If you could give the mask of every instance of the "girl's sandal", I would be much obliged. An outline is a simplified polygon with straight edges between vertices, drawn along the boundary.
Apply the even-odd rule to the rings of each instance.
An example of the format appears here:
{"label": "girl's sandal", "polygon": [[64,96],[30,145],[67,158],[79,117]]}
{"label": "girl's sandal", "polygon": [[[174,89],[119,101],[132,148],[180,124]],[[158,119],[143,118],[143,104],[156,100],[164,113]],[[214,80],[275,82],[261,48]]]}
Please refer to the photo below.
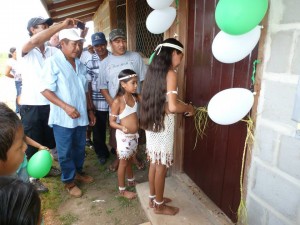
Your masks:
{"label": "girl's sandal", "polygon": [[127,179],[128,183],[127,182],[128,186],[133,187],[137,186],[135,185],[138,184],[135,180],[134,176],[133,178],[129,178]]}
{"label": "girl's sandal", "polygon": [[[149,196],[149,206],[150,208],[154,208],[154,202],[156,195],[151,196],[150,194]],[[172,201],[170,198],[164,197],[163,200],[164,203],[168,203]]]}
{"label": "girl's sandal", "polygon": [[137,194],[133,192],[128,191],[127,192],[125,187],[119,187],[119,196],[121,196],[131,200],[132,199],[136,198]]}
{"label": "girl's sandal", "polygon": [[154,212],[155,214],[170,215],[175,215],[179,212],[179,208],[171,206],[166,205],[164,202],[165,201],[159,202],[158,203],[155,199],[153,200],[154,204]]}

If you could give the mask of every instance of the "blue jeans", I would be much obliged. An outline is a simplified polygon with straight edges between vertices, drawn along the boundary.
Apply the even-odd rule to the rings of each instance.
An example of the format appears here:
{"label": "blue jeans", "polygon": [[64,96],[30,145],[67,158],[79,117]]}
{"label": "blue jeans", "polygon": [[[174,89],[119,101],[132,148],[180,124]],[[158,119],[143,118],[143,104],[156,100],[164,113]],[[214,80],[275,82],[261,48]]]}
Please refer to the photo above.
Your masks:
{"label": "blue jeans", "polygon": [[73,182],[76,173],[82,173],[83,166],[85,157],[86,131],[86,126],[81,126],[74,128],[67,128],[56,125],[53,125],[54,136],[55,138],[57,151],[58,155],[58,159],[61,169],[62,173],[61,180],[65,183],[69,183]]}

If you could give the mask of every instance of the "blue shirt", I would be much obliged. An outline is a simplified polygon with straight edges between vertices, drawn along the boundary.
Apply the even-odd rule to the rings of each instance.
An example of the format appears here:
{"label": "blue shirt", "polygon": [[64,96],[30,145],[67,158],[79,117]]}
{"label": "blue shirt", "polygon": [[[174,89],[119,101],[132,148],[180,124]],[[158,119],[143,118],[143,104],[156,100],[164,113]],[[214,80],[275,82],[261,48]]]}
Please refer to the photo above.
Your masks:
{"label": "blue shirt", "polygon": [[42,87],[39,91],[43,91],[47,89],[55,93],[57,97],[66,103],[76,108],[76,110],[80,113],[80,117],[76,119],[70,118],[64,110],[56,105],[50,102],[50,113],[48,123],[52,128],[53,124],[67,128],[74,128],[78,126],[84,126],[88,125],[87,105],[86,98],[86,93],[88,90],[88,83],[86,79],[86,75],[87,73],[85,65],[81,63],[79,59],[75,58],[76,72],[70,63],[66,59],[62,51],[58,51],[56,54],[46,60],[43,68],[42,75]]}

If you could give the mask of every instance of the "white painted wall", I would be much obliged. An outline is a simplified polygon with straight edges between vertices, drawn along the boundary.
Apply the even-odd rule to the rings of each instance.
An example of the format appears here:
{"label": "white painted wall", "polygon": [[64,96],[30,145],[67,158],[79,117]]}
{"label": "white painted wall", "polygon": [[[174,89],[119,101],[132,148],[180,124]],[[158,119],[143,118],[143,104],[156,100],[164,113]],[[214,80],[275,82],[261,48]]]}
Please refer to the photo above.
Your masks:
{"label": "white painted wall", "polygon": [[257,113],[257,122],[255,132],[255,143],[252,150],[252,161],[248,178],[247,197],[248,218],[250,225],[271,225],[300,224],[300,136],[296,135],[297,123],[291,119],[295,100],[297,84],[299,79],[300,71],[300,0],[270,0],[269,16],[267,28],[268,30],[264,49],[263,70],[261,88]]}

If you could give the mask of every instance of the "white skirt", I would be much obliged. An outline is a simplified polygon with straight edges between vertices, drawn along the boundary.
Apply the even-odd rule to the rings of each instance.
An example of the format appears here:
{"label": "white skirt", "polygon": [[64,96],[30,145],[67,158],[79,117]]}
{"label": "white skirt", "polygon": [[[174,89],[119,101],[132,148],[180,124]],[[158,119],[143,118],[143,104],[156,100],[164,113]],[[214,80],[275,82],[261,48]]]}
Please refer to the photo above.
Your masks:
{"label": "white skirt", "polygon": [[138,133],[130,134],[126,134],[120,130],[118,129],[116,129],[116,134],[117,148],[117,152],[119,159],[128,159],[132,157],[137,151],[138,141],[139,135]]}
{"label": "white skirt", "polygon": [[174,133],[175,125],[175,114],[166,114],[164,119],[164,123],[165,129],[162,131],[158,132],[148,131],[146,129],[146,152],[151,163],[162,164],[167,166],[165,167],[168,167],[172,165],[173,161]]}

